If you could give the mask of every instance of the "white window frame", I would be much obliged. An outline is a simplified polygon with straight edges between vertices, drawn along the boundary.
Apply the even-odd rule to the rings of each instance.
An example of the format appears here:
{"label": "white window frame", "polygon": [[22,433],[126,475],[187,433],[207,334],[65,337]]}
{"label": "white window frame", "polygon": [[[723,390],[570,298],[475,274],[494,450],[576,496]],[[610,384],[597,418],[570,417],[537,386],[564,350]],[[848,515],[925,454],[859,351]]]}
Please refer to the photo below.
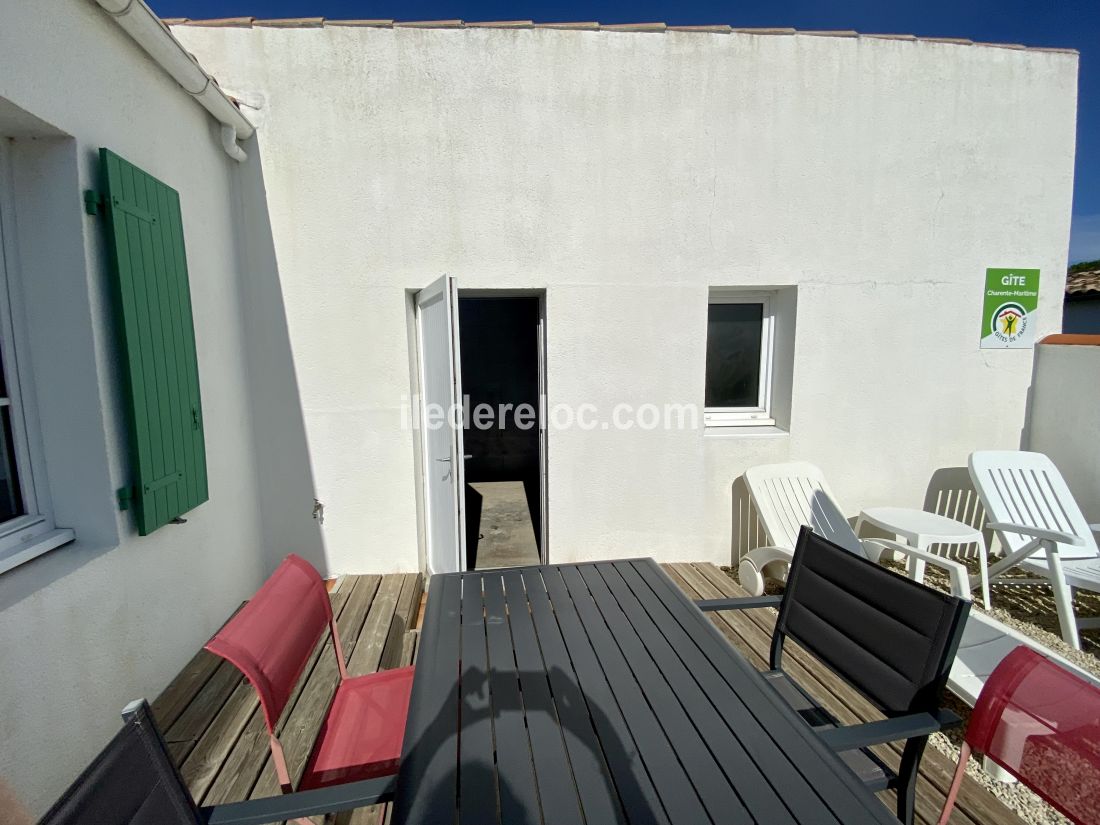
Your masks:
{"label": "white window frame", "polygon": [[10,569],[74,539],[73,530],[55,528],[45,471],[41,437],[28,372],[27,359],[19,357],[29,346],[25,328],[20,315],[12,309],[20,304],[16,274],[18,262],[15,234],[14,206],[10,156],[7,139],[0,136],[0,354],[8,395],[0,404],[8,407],[12,428],[16,468],[25,514],[0,523],[0,573]]}
{"label": "white window frame", "polygon": [[760,383],[758,395],[762,402],[759,406],[747,407],[704,407],[704,427],[732,427],[775,426],[775,421],[771,413],[772,391],[772,378],[774,370],[774,293],[712,290],[709,295],[708,306],[716,304],[762,304],[760,363]]}

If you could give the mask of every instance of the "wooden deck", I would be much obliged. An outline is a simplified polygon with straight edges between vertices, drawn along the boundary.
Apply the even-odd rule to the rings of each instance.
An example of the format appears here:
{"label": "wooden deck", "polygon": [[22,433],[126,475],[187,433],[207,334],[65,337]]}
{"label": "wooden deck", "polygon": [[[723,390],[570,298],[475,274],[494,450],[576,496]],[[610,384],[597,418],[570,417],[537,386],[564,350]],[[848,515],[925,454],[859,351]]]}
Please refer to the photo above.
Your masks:
{"label": "wooden deck", "polygon": [[[184,778],[197,802],[206,805],[278,794],[278,784],[271,762],[266,730],[254,691],[234,667],[201,650],[153,703],[153,712]],[[345,577],[331,596],[351,676],[406,664],[414,660],[423,583],[418,573],[401,575]],[[292,774],[300,775],[310,746],[336,687],[336,662],[330,645],[319,647],[306,668],[307,675],[289,702],[279,732]],[[833,714],[846,723],[879,718],[869,704],[796,646],[788,642],[785,668]],[[709,614],[733,645],[759,667],[764,669],[775,615],[770,609]],[[950,760],[929,747],[923,760],[917,795],[917,816],[920,823],[936,823],[954,766]],[[692,598],[745,595],[718,567],[702,563],[665,565],[665,569]],[[1022,822],[990,793],[968,778],[964,783],[952,822],[966,825]],[[388,806],[376,806],[336,816],[335,825],[382,825],[388,821]],[[877,751],[887,763],[896,765],[901,751],[885,745]]]}

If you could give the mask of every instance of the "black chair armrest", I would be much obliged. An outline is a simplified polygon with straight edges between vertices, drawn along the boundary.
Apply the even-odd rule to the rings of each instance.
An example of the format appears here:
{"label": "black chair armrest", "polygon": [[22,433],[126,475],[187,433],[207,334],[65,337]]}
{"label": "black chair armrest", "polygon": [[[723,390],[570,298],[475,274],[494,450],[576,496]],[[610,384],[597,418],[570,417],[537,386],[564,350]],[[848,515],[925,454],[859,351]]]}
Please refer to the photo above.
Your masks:
{"label": "black chair armrest", "polygon": [[697,600],[693,603],[702,611],[733,610],[769,607],[779,607],[783,596],[773,595],[771,596],[749,597]]}
{"label": "black chair armrest", "polygon": [[200,813],[208,825],[262,825],[318,814],[333,813],[392,800],[397,784],[397,775],[392,775],[317,789],[201,808]]}
{"label": "black chair armrest", "polygon": [[870,722],[856,725],[825,729],[817,732],[819,737],[833,750],[839,752],[928,735],[961,723],[961,718],[951,711],[941,708],[933,714],[921,713]]}

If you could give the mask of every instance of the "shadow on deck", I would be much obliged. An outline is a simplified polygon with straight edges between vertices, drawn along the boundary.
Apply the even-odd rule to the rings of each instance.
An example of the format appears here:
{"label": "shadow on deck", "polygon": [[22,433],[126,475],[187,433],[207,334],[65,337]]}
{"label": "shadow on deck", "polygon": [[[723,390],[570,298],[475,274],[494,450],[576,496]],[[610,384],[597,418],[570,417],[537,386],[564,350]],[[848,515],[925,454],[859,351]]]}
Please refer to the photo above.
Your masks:
{"label": "shadow on deck", "polygon": [[[279,787],[271,761],[267,732],[254,691],[233,666],[201,650],[153,703],[153,712],[186,782],[197,802],[208,805],[278,794]],[[419,574],[345,576],[331,596],[351,676],[411,663],[415,657],[423,583]],[[337,666],[330,644],[315,651],[279,725],[279,733],[292,775],[299,776],[336,686]],[[848,723],[881,718],[867,701],[791,642],[785,659],[787,671],[837,718]],[[771,609],[707,614],[734,646],[759,669],[765,669],[775,612]],[[954,767],[949,758],[930,747],[923,758],[917,794],[917,820],[924,824],[936,823]],[[1021,824],[1021,820],[985,789],[968,777],[965,781],[951,822],[963,825]],[[713,598],[746,594],[715,565],[699,563],[663,565],[676,582],[691,598]],[[385,825],[389,819],[389,805],[378,805],[328,818],[334,825]],[[896,767],[901,751],[885,745],[875,750],[882,759]],[[884,802],[892,810],[895,803],[883,793]]]}

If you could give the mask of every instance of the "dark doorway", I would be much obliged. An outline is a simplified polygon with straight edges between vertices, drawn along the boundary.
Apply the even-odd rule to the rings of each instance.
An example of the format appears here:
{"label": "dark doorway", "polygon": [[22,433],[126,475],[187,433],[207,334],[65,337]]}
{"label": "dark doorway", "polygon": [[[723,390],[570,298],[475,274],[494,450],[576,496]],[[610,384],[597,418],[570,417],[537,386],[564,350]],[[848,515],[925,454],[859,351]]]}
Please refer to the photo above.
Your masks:
{"label": "dark doorway", "polygon": [[539,413],[540,301],[538,297],[467,297],[459,296],[459,325],[462,387],[467,399],[468,420],[464,433],[466,491],[467,569],[480,569],[538,564],[541,557],[541,474]]}

